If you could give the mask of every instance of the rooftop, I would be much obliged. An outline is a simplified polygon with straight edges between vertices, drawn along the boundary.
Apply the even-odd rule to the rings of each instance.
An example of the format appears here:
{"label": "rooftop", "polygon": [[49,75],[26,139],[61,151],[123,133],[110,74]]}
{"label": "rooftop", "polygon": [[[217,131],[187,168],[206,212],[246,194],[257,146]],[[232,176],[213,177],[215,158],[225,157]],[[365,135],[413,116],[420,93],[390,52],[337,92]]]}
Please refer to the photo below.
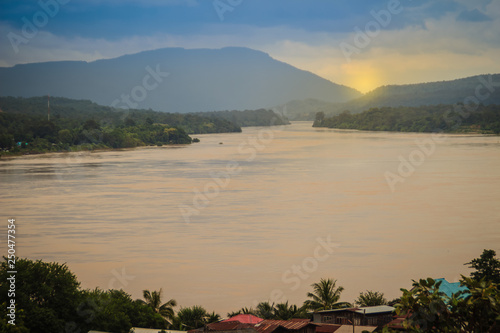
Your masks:
{"label": "rooftop", "polygon": [[392,312],[396,309],[394,307],[386,305],[382,305],[378,306],[363,307],[347,308],[342,308],[338,309],[324,310],[316,312],[317,313],[327,313],[334,312],[349,311],[364,314],[372,314],[383,313]]}
{"label": "rooftop", "polygon": [[237,315],[222,321],[223,322],[233,321],[237,321],[241,323],[245,323],[256,324],[262,321],[263,321],[263,319],[258,317],[251,314],[239,314]]}
{"label": "rooftop", "polygon": [[445,278],[439,278],[434,280],[437,282],[441,281],[441,284],[438,290],[444,293],[449,297],[451,297],[453,293],[457,293],[460,291],[468,290],[468,288],[464,286],[460,286],[460,282],[456,282],[452,283],[448,282]]}

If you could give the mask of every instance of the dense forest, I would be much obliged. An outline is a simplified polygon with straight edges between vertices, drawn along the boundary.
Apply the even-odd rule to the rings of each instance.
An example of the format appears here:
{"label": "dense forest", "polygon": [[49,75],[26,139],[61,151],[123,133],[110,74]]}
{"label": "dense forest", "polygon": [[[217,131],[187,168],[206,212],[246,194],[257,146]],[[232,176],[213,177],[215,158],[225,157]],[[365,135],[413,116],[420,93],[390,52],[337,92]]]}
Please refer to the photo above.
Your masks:
{"label": "dense forest", "polygon": [[242,127],[251,126],[265,126],[286,125],[291,124],[286,117],[277,114],[271,110],[263,109],[259,109],[257,110],[251,110],[239,111],[235,110],[229,111],[220,111],[197,113],[197,115],[208,117],[211,119],[216,119],[221,118]]}
{"label": "dense forest", "polygon": [[229,132],[241,132],[241,127],[227,118],[234,118],[239,124],[271,126],[275,120],[278,125],[288,121],[268,110],[257,110],[222,112],[212,112],[208,115],[200,114],[189,114],[167,113],[150,110],[124,110],[99,105],[87,100],[76,100],[64,98],[50,98],[50,119],[48,97],[27,98],[0,97],[0,148],[4,153],[38,153],[54,151],[71,151],[83,149],[126,148],[148,145],[187,144],[193,142],[189,134],[222,133]]}
{"label": "dense forest", "polygon": [[[411,107],[418,107],[426,105],[437,105],[444,104],[448,105],[463,102],[469,100],[487,105],[500,104],[500,89],[495,89],[500,79],[500,74],[475,76],[451,81],[432,82],[415,84],[381,86],[369,92],[358,98],[342,103],[325,103],[310,101],[305,103],[308,108],[298,112],[303,118],[311,115],[311,109],[316,108],[316,112],[323,112],[328,116],[337,115],[343,111],[348,110],[352,113],[359,113],[370,108],[392,107],[397,108],[402,106]],[[290,108],[290,115],[293,111],[293,103]],[[290,119],[298,119],[297,115]],[[314,116],[306,119],[313,120]]]}
{"label": "dense forest", "polygon": [[361,113],[355,114],[345,111],[338,115],[326,118],[323,112],[317,112],[313,127],[323,127],[343,129],[351,129],[379,131],[422,132],[474,133],[493,134],[500,134],[500,105],[466,105],[459,103],[454,105],[440,105],[413,107],[392,107],[372,108]]}

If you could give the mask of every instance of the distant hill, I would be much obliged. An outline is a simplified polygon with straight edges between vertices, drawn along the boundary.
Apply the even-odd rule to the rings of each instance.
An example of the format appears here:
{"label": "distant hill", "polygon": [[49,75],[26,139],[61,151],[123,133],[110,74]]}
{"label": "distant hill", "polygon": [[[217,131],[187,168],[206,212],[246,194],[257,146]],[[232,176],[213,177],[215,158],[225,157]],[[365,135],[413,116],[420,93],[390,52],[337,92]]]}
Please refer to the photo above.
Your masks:
{"label": "distant hill", "polygon": [[360,97],[344,103],[327,103],[319,101],[310,101],[312,100],[290,102],[287,106],[293,116],[289,116],[290,119],[303,118],[310,120],[314,119],[313,113],[318,112],[323,112],[327,115],[335,115],[347,110],[353,113],[358,113],[376,107],[397,107],[401,106],[416,107],[427,105],[452,104],[467,102],[465,99],[470,96],[475,96],[476,92],[476,88],[486,82],[493,82],[492,93],[486,88],[480,89],[480,94],[485,94],[490,93],[489,98],[479,101],[486,105],[495,104],[500,104],[500,74],[474,76],[450,81],[445,81],[404,85],[390,85],[380,87]]}
{"label": "distant hill", "polygon": [[260,109],[258,110],[248,110],[240,111],[236,110],[228,111],[222,111],[206,112],[196,113],[197,115],[205,117],[219,119],[223,119],[229,121],[234,124],[241,127],[256,126],[269,126],[286,125],[291,124],[286,117],[276,113],[271,110]]}
{"label": "distant hill", "polygon": [[330,102],[344,102],[362,96],[357,90],[333,83],[316,75],[271,58],[268,54],[251,49],[230,47],[221,49],[197,49],[167,48],[127,55],[116,58],[91,62],[77,61],[66,61],[26,64],[0,69],[0,94],[4,96],[25,97],[41,96],[47,94],[77,99],[87,99],[102,105],[130,108],[151,109],[168,112],[200,112],[214,110],[238,110],[267,108],[285,103],[293,99],[305,99],[312,98]]}
{"label": "distant hill", "polygon": [[[404,85],[390,85],[380,87],[368,93],[361,97],[335,107],[338,109],[350,110],[352,112],[360,112],[372,107],[383,107],[414,106],[446,104],[452,104],[462,102],[469,96],[474,96],[476,92],[476,88],[483,83],[482,79],[488,81],[488,75],[479,75],[466,78],[449,81],[444,81],[427,83]],[[486,105],[491,104],[500,104],[500,74],[492,74],[491,81],[498,84],[494,91],[488,98],[481,102]],[[489,93],[488,89],[483,89],[480,93]]]}
{"label": "distant hill", "polygon": [[303,100],[293,100],[283,105],[277,106],[272,109],[278,111],[284,115],[291,120],[314,120],[317,112],[329,113],[332,107],[334,107],[340,103],[331,103],[316,99],[311,98]]}
{"label": "distant hill", "polygon": [[460,104],[450,105],[442,104],[429,106],[411,107],[394,107],[372,108],[361,113],[353,114],[347,111],[331,117],[325,117],[319,112],[312,127],[322,127],[344,129],[351,129],[377,131],[420,132],[476,133],[489,134],[500,134],[500,105],[467,105]]}

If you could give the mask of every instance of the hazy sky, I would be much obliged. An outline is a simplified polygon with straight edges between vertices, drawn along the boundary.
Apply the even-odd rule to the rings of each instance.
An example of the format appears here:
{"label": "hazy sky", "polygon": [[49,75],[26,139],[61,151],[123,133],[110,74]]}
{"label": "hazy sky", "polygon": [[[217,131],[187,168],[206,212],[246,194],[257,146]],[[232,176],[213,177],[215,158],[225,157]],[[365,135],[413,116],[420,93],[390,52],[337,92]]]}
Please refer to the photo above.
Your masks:
{"label": "hazy sky", "polygon": [[0,11],[0,66],[10,66],[21,63],[61,60],[93,60],[164,47],[217,48],[228,46],[244,46],[267,52],[273,57],[302,69],[308,70],[334,82],[344,84],[365,92],[381,85],[446,80],[479,74],[500,72],[500,0],[364,0],[360,1],[344,0],[145,0],[2,0]]}

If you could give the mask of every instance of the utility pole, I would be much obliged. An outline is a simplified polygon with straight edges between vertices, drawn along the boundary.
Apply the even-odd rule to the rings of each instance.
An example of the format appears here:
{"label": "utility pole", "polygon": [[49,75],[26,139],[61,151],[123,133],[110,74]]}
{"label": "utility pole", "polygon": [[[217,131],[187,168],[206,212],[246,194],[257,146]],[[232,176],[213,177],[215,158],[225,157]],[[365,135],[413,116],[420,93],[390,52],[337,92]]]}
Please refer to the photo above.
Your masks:
{"label": "utility pole", "polygon": [[48,95],[48,120],[50,123],[50,95]]}

